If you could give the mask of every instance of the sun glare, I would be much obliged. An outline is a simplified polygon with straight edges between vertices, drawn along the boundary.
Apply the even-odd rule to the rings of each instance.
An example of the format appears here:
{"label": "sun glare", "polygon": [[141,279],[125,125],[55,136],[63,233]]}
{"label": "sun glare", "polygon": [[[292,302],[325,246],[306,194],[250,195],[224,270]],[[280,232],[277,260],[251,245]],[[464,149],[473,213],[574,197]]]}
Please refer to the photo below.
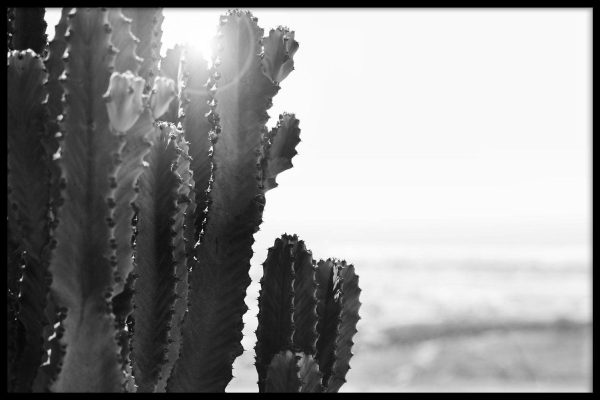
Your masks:
{"label": "sun glare", "polygon": [[162,55],[164,56],[168,48],[175,46],[176,44],[187,45],[190,51],[198,51],[210,62],[212,54],[211,43],[216,33],[219,17],[224,11],[216,9],[183,9],[168,9],[164,10],[164,20],[162,26],[163,33],[162,40]]}

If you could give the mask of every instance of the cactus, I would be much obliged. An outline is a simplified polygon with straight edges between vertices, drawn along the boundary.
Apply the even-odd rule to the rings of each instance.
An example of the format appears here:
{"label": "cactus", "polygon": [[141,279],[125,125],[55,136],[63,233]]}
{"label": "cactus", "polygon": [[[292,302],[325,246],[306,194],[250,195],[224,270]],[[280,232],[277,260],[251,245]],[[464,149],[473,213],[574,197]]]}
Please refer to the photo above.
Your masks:
{"label": "cactus", "polygon": [[[7,129],[7,234],[7,374],[8,392],[177,392],[224,391],[232,376],[232,363],[242,352],[241,341],[253,237],[262,220],[266,192],[277,186],[276,175],[292,167],[300,132],[295,114],[283,113],[273,130],[266,129],[269,109],[282,81],[293,69],[293,56],[298,47],[293,32],[280,26],[265,37],[250,12],[231,11],[221,18],[212,66],[192,51],[180,46],[170,50],[160,64],[162,9],[64,8],[52,42],[46,43],[44,9],[7,9],[8,76]],[[257,353],[260,391],[336,391],[345,379],[359,306],[357,281],[351,267],[329,259],[315,268],[304,245],[284,235],[286,242],[295,241],[300,262],[294,261],[280,248],[282,270],[278,270],[270,250],[262,290],[265,296],[287,279],[287,309],[266,300],[259,316],[262,327],[290,317],[283,336],[258,336]]]}
{"label": "cactus", "polygon": [[256,352],[259,392],[337,392],[344,382],[352,355],[351,350],[360,308],[358,279],[353,266],[334,259],[321,260],[315,264],[311,253],[296,235],[284,235],[269,249],[267,258],[263,264],[263,275],[260,292]]}

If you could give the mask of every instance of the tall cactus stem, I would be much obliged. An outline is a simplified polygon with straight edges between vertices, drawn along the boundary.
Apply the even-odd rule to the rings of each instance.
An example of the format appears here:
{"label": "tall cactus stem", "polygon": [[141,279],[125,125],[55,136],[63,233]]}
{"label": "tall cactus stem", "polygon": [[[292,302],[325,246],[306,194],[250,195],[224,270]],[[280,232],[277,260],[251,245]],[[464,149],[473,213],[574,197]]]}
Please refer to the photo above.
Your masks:
{"label": "tall cactus stem", "polygon": [[[48,114],[46,101],[47,93],[44,86],[47,76],[41,57],[30,50],[10,52],[8,58],[8,95],[11,101],[7,102],[8,190],[7,200],[10,207],[8,218],[11,241],[16,245],[17,259],[22,257],[24,266],[19,287],[19,304],[17,318],[24,332],[22,346],[17,349],[15,364],[11,368],[16,377],[15,391],[30,391],[39,367],[44,360],[43,333],[44,326],[48,324],[44,311],[48,292],[47,279],[51,223],[48,212],[51,191],[52,155],[47,153],[47,147],[43,145],[54,138],[48,138],[45,122]],[[9,265],[9,269],[15,267],[14,260]]]}
{"label": "tall cactus stem", "polygon": [[109,301],[114,283],[115,251],[110,244],[114,228],[113,212],[109,205],[117,186],[116,169],[112,160],[120,151],[124,143],[122,136],[112,130],[103,96],[107,89],[114,64],[115,49],[110,43],[110,27],[106,9],[78,9],[69,14],[69,28],[65,36],[68,46],[65,61],[65,109],[61,123],[61,131],[64,135],[61,145],[61,167],[64,184],[61,191],[62,203],[57,212],[58,225],[55,231],[56,243],[50,266],[53,277],[51,288],[59,309],[66,309],[66,317],[62,323],[65,330],[60,342],[65,348],[61,371],[51,387],[52,391],[121,391],[123,378],[119,363],[114,320]]}
{"label": "tall cactus stem", "polygon": [[136,241],[136,268],[134,272],[138,277],[135,286],[133,317],[136,331],[132,343],[133,374],[139,392],[151,392],[155,390],[158,380],[164,373],[164,366],[167,362],[169,332],[173,327],[173,307],[176,297],[176,284],[179,277],[186,268],[185,247],[183,237],[183,228],[184,214],[188,203],[187,196],[190,190],[189,156],[187,154],[187,144],[183,141],[182,134],[172,125],[161,123],[156,126],[153,146],[147,158],[149,166],[140,177],[140,196],[137,201],[139,208]]}
{"label": "tall cactus stem", "polygon": [[210,215],[206,220],[200,244],[195,251],[198,262],[190,274],[189,304],[183,327],[183,343],[179,358],[173,370],[167,389],[174,391],[223,391],[232,377],[231,364],[243,351],[241,344],[242,317],[247,309],[244,299],[246,289],[250,282],[248,271],[252,250],[253,236],[261,222],[264,205],[264,193],[259,186],[261,136],[266,132],[265,124],[268,118],[267,111],[278,88],[263,72],[260,58],[262,31],[256,24],[257,19],[247,12],[231,11],[221,21],[219,36],[221,49],[216,55],[217,70],[214,75],[217,90],[215,99],[220,131],[213,134],[217,140],[212,153],[213,169],[208,208]]}

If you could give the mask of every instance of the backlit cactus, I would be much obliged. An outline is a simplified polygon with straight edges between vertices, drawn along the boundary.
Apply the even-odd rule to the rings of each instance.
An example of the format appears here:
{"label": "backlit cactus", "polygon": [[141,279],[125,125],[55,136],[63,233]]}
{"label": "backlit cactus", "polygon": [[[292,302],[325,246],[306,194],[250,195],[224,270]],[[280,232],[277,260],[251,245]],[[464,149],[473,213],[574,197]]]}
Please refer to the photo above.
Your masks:
{"label": "backlit cactus", "polygon": [[[250,12],[232,11],[221,18],[212,67],[197,54],[181,46],[168,51],[160,66],[162,9],[94,9],[64,8],[51,43],[45,37],[44,9],[7,9],[8,76],[7,129],[8,158],[7,259],[7,339],[8,391],[15,392],[220,392],[231,382],[233,361],[242,353],[241,339],[253,238],[261,223],[266,191],[277,186],[276,175],[291,167],[299,139],[299,123],[293,114],[282,114],[275,128],[267,130],[268,112],[280,83],[293,69],[293,56],[298,47],[293,32],[279,26],[265,37]],[[257,352],[260,391],[336,391],[345,379],[358,312],[358,284],[352,267],[329,260],[314,266],[307,250],[294,238],[283,236],[265,262]],[[289,296],[279,307],[265,299],[284,279]],[[267,336],[263,327],[290,316],[284,336]],[[296,243],[292,261],[284,254],[290,241]],[[278,266],[272,252],[283,256]]]}

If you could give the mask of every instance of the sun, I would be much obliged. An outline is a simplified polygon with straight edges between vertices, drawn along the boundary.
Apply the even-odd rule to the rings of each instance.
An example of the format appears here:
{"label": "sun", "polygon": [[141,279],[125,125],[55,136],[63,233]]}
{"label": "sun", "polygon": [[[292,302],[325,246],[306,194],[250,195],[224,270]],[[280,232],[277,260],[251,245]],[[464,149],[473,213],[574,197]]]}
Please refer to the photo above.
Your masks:
{"label": "sun", "polygon": [[162,26],[163,35],[161,55],[165,56],[167,49],[174,47],[176,44],[187,45],[189,51],[200,52],[207,61],[211,62],[212,58],[212,40],[216,34],[219,17],[225,11],[218,9],[188,9],[184,8],[170,9],[167,8],[163,10],[164,20]]}

